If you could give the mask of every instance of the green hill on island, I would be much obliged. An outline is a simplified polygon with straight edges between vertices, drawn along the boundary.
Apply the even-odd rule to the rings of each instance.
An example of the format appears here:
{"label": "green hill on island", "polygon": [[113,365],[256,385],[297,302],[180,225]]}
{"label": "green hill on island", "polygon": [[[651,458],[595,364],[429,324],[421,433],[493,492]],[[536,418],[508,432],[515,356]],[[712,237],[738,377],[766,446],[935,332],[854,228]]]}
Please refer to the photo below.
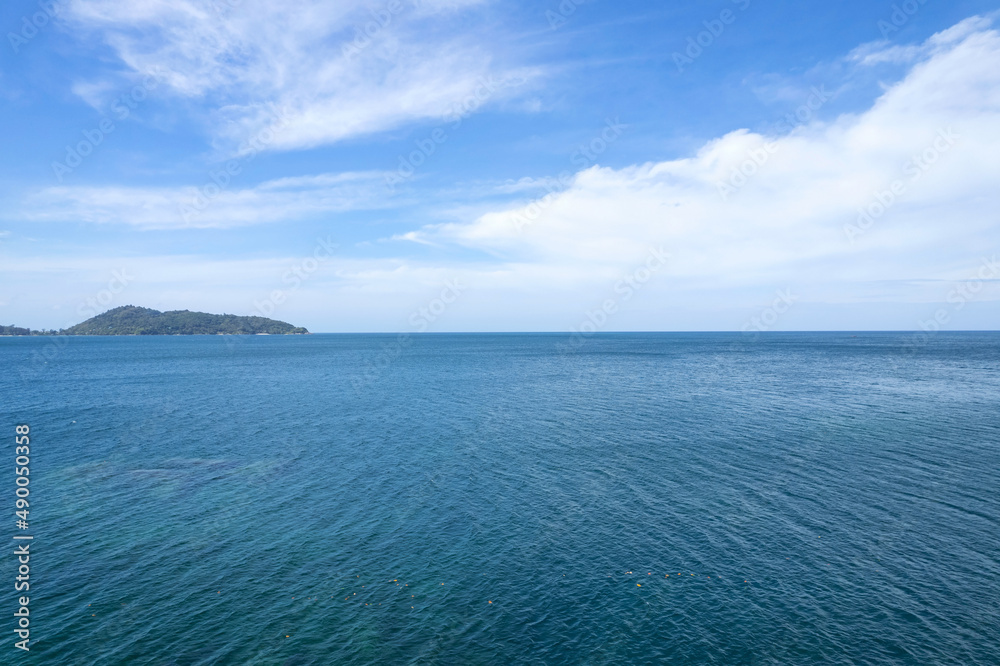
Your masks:
{"label": "green hill on island", "polygon": [[110,310],[69,328],[58,331],[37,331],[11,326],[0,326],[0,335],[176,335],[221,334],[241,335],[260,334],[282,335],[287,334],[308,334],[307,329],[284,322],[257,316],[218,315],[185,310],[161,312],[152,309],[128,305]]}
{"label": "green hill on island", "polygon": [[36,334],[39,332],[34,332],[27,328],[23,328],[14,326],[6,326],[0,325],[0,335],[5,336],[23,336]]}

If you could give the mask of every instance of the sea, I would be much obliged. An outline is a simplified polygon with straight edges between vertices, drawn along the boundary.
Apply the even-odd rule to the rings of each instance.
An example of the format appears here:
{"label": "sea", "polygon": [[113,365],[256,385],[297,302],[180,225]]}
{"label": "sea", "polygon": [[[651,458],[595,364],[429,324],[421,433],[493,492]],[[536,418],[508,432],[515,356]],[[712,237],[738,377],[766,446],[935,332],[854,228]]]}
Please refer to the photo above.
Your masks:
{"label": "sea", "polygon": [[[654,664],[1000,664],[1000,333],[597,334],[498,334],[0,338],[0,389],[8,547],[0,558],[0,663],[69,665]],[[30,513],[22,529],[15,514],[15,429],[30,427]],[[30,653],[16,648],[19,596],[30,597]],[[17,545],[30,542],[30,591],[16,593]]]}

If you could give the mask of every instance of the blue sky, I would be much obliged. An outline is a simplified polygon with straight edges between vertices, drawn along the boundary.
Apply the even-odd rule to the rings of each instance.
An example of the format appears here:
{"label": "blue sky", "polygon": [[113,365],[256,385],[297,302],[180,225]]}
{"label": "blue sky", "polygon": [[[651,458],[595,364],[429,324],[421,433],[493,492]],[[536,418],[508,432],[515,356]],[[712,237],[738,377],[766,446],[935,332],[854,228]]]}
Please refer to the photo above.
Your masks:
{"label": "blue sky", "polygon": [[62,2],[9,2],[0,11],[5,38],[1,50],[0,323],[58,329],[116,305],[269,315],[318,331],[730,330],[995,329],[1000,323],[997,253],[1000,168],[1000,40],[995,25],[997,2],[615,2],[491,2],[483,0],[419,0],[265,3],[252,0],[69,0]]}

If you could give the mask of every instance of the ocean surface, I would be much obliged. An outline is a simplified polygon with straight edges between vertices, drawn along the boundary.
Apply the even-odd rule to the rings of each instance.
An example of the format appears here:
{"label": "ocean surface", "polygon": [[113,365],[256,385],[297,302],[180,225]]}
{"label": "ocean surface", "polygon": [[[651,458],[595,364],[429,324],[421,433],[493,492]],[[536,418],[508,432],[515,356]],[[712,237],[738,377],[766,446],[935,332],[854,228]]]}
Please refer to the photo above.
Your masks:
{"label": "ocean surface", "polygon": [[0,388],[10,536],[14,536],[14,425],[31,426],[31,654],[16,650],[13,540],[0,561],[2,664],[323,664],[999,664],[1000,648],[1000,333],[779,334],[736,334],[607,334],[568,343],[566,335],[283,336],[103,338],[0,338]]}

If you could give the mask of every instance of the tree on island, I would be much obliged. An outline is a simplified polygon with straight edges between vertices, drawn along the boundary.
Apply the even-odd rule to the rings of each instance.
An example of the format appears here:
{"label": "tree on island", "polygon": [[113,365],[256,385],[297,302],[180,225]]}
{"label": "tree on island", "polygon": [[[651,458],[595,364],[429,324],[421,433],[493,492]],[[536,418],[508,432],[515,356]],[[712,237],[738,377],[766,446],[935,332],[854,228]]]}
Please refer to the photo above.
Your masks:
{"label": "tree on island", "polygon": [[257,316],[220,315],[184,310],[162,312],[147,308],[128,305],[112,309],[69,328],[58,331],[38,331],[12,326],[0,326],[0,335],[184,335],[207,334],[247,335],[264,334],[276,335],[309,334],[307,329],[284,322]]}

